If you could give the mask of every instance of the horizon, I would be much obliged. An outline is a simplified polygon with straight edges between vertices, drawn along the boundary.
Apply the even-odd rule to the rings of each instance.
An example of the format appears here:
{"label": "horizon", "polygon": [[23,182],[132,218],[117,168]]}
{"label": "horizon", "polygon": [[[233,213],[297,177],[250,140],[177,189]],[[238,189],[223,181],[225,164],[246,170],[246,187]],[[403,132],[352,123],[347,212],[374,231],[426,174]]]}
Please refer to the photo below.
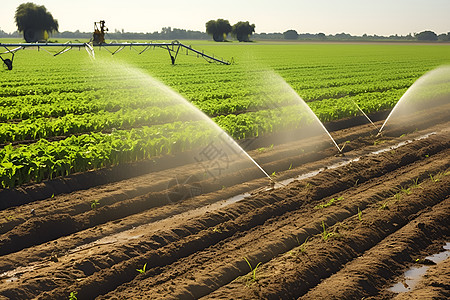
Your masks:
{"label": "horizon", "polygon": [[165,27],[205,32],[205,22],[214,19],[223,18],[233,24],[239,21],[248,21],[256,25],[255,33],[281,33],[291,29],[295,30],[300,34],[304,33],[333,35],[345,32],[354,36],[370,35],[387,36],[395,35],[404,36],[429,30],[439,34],[450,32],[450,24],[447,13],[450,9],[450,1],[444,0],[421,1],[417,0],[400,0],[393,2],[382,0],[376,2],[364,0],[343,0],[339,2],[328,0],[310,1],[280,0],[275,7],[272,1],[265,0],[244,2],[233,0],[229,0],[227,6],[208,5],[206,0],[194,0],[188,3],[180,0],[174,0],[169,3],[149,3],[143,0],[133,0],[126,3],[134,3],[133,7],[122,3],[111,3],[104,0],[94,1],[80,0],[69,3],[55,0],[27,1],[12,0],[2,6],[0,13],[0,29],[8,33],[18,31],[14,22],[15,9],[22,3],[33,2],[39,5],[44,5],[59,23],[59,32],[69,31],[92,32],[94,21],[105,20],[110,32],[118,31],[151,33],[159,31]]}

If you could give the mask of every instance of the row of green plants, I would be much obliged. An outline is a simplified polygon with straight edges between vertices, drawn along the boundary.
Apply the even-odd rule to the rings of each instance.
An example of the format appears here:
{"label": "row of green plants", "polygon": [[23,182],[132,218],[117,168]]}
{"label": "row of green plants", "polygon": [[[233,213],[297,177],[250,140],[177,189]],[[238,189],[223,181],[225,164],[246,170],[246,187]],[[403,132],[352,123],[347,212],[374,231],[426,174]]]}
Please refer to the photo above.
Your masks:
{"label": "row of green plants", "polygon": [[[169,105],[165,107],[151,106],[150,101],[146,105],[142,105],[140,109],[127,110],[121,109],[115,112],[99,111],[81,114],[67,113],[58,118],[29,118],[17,123],[9,122],[0,124],[0,143],[4,144],[10,142],[31,140],[91,132],[107,131],[116,128],[127,128],[153,125],[193,119],[197,117],[193,110],[183,104]],[[252,103],[248,101],[235,101],[231,103],[227,101],[214,107],[215,111],[229,104],[233,111],[247,111],[247,113],[236,115],[226,111],[214,119],[217,123],[238,139],[253,136],[257,136],[261,133],[275,131],[277,127],[282,129],[291,125],[301,112],[297,109],[290,110],[299,100],[287,94],[278,98],[272,97],[265,99],[262,94],[258,104],[259,97]],[[322,122],[326,122],[342,118],[354,116],[360,114],[357,104],[364,112],[369,113],[393,107],[404,91],[395,89],[387,92],[364,93],[351,97],[347,96],[340,99],[327,99],[310,103],[309,105]],[[66,107],[62,105],[47,104],[49,108]],[[85,101],[87,107],[96,105]],[[268,105],[270,110],[275,111],[272,113],[267,111]],[[283,111],[283,119],[278,112]],[[279,101],[270,103],[273,99]],[[282,119],[284,124],[278,124]],[[250,107],[253,112],[248,112]],[[215,104],[210,102],[211,107]],[[284,113],[288,113],[287,118]]]}
{"label": "row of green plants", "polygon": [[44,139],[32,144],[14,147],[10,144],[0,149],[0,181],[2,188],[10,188],[31,182],[39,182],[59,176],[66,176],[70,174],[130,162],[153,158],[161,155],[181,152],[208,144],[214,131],[205,122],[197,121],[195,122],[178,122],[129,130],[115,130],[111,134],[95,133],[85,134],[77,136],[73,135],[61,141],[50,142]]}
{"label": "row of green plants", "polygon": [[[323,122],[359,115],[355,102],[367,113],[391,108],[411,84],[425,72],[450,59],[445,47],[416,47],[340,45],[240,45],[237,47],[218,47],[210,50],[225,57],[235,57],[237,63],[230,66],[220,66],[205,64],[189,57],[174,66],[168,65],[166,53],[153,52],[151,58],[123,51],[112,64],[80,60],[80,53],[71,52],[55,58],[33,51],[21,56],[15,72],[3,72],[0,85],[0,168],[2,187],[12,187],[24,183],[141,159],[176,151],[182,151],[201,144],[201,133],[210,129],[200,127],[187,108],[176,108],[182,100],[144,74],[150,74],[183,96],[209,116],[235,139],[248,138],[307,125],[312,120],[299,109],[298,98],[270,78],[271,70],[278,74],[303,98]],[[119,56],[129,64],[135,64],[140,71],[136,72],[116,65]],[[51,141],[53,136],[66,136],[62,141]],[[21,145],[21,140],[38,140]],[[13,146],[8,144],[14,141],[20,145]],[[145,132],[143,137],[136,132]]]}
{"label": "row of green plants", "polygon": [[157,107],[149,107],[142,109],[128,111],[120,110],[116,112],[109,112],[101,111],[94,113],[88,113],[79,115],[71,114],[67,114],[59,118],[31,118],[18,123],[0,123],[0,143],[5,143],[19,141],[31,140],[76,134],[94,132],[110,131],[115,128],[128,128],[154,125],[195,119],[196,115],[191,111],[182,105],[174,105],[163,108]]}

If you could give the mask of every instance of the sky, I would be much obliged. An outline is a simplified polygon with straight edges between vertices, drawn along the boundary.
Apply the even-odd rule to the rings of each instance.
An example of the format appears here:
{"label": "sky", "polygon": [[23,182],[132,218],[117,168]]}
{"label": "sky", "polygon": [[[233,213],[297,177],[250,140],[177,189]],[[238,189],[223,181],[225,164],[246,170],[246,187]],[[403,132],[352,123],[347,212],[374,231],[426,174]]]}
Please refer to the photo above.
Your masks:
{"label": "sky", "polygon": [[[110,32],[116,29],[128,32],[151,32],[160,31],[164,27],[168,27],[192,30],[205,31],[205,23],[212,19],[222,18],[230,21],[231,25],[239,21],[248,21],[256,26],[256,33],[283,32],[292,28],[300,33],[318,33],[333,34],[345,32],[353,35],[374,34],[385,36],[396,34],[403,35],[412,34],[427,30],[435,31],[437,34],[450,32],[450,0],[282,0],[229,0],[223,1],[201,0],[119,0],[34,0],[30,1],[45,6],[59,22],[59,31],[75,31],[92,32],[94,21],[105,20]],[[16,30],[14,19],[15,10],[21,3],[30,2],[21,0],[1,0],[0,19],[0,29],[9,33]]]}

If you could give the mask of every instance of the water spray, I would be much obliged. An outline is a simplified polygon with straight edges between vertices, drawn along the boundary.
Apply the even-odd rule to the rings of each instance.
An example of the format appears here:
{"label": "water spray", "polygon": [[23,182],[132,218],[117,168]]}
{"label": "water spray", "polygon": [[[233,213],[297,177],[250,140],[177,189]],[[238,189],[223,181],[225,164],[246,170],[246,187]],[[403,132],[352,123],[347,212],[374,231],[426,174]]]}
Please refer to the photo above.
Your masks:
{"label": "water spray", "polygon": [[448,121],[448,111],[450,104],[450,65],[443,65],[428,72],[415,81],[402,96],[391,111],[378,132],[377,136],[380,136],[387,123],[393,119],[397,122],[390,122],[398,126],[404,126],[405,122],[416,126],[417,122],[422,122],[423,117],[435,122],[444,121]]}
{"label": "water spray", "polygon": [[352,102],[365,117],[375,128],[378,132],[379,129],[378,128],[367,115],[360,107],[356,102],[351,99]]}

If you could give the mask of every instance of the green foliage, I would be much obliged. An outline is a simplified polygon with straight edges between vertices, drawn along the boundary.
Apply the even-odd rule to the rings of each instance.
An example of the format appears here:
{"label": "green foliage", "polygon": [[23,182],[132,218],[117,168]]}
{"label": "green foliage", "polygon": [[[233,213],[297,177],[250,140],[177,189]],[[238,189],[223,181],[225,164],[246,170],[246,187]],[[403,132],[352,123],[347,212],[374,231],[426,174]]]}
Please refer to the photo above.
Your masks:
{"label": "green foliage", "polygon": [[315,206],[316,209],[320,209],[328,207],[338,202],[343,200],[344,199],[341,195],[341,197],[335,198],[330,199],[327,203],[322,204]]}
{"label": "green foliage", "polygon": [[99,201],[95,199],[95,200],[92,201],[90,205],[91,207],[91,209],[95,210],[100,204],[100,202]]}
{"label": "green foliage", "polygon": [[255,268],[252,267],[249,261],[245,256],[244,259],[247,263],[250,269],[251,274],[247,281],[247,284],[255,283],[257,280],[257,278],[256,273],[257,269],[261,263],[261,262],[258,263],[255,267]]}
{"label": "green foliage", "polygon": [[288,30],[284,32],[283,31],[283,35],[284,39],[291,40],[297,40],[299,35],[298,36],[298,32],[295,30],[290,29],[292,30]]}
{"label": "green foliage", "polygon": [[77,295],[76,297],[77,293],[77,292],[72,291],[69,296],[69,300],[77,300]]}
{"label": "green foliage", "polygon": [[140,274],[144,274],[146,271],[146,267],[147,263],[145,263],[142,269],[136,269]]}
{"label": "green foliage", "polygon": [[[41,52],[29,51],[20,57],[21,67],[12,72],[2,72],[0,86],[0,188],[12,188],[28,183],[39,182],[60,176],[137,161],[152,159],[157,156],[181,152],[206,145],[214,131],[187,107],[174,100],[171,93],[156,93],[146,79],[122,70],[114,64],[108,65],[108,72],[99,71],[98,64],[94,64],[77,50],[55,58]],[[300,129],[314,121],[306,114],[296,98],[282,89],[279,82],[266,81],[266,71],[257,66],[265,65],[273,69],[302,97],[323,122],[354,116],[359,113],[353,102],[357,103],[367,113],[392,108],[410,85],[427,71],[438,65],[450,62],[447,48],[440,45],[403,46],[389,45],[346,45],[276,44],[259,46],[230,44],[225,46],[212,43],[205,50],[228,57],[235,57],[239,64],[223,68],[203,63],[187,56],[184,62],[174,69],[167,61],[167,53],[155,51],[151,59],[123,51],[115,59],[116,64],[123,60],[142,69],[179,93],[206,114],[235,139],[244,139],[272,134],[283,130]],[[110,53],[97,52],[97,56],[102,57]],[[258,57],[258,65],[252,57]]]}
{"label": "green foliage", "polygon": [[41,6],[30,2],[27,3],[23,3],[18,6],[15,13],[15,21],[19,32],[24,32],[24,36],[27,42],[35,42],[37,41],[34,30],[41,31],[46,31],[50,32],[54,31],[58,31],[58,21],[54,19],[50,12],[42,5]]}
{"label": "green foliage", "polygon": [[438,37],[436,33],[428,30],[427,31],[423,31],[417,34],[415,34],[415,37],[420,41],[437,41],[438,39]]}
{"label": "green foliage", "polygon": [[216,19],[218,20],[211,20],[206,23],[206,32],[211,35],[213,36],[214,41],[219,42],[221,42],[225,40],[227,35],[232,31],[232,28],[228,20],[220,19]]}
{"label": "green foliage", "polygon": [[377,209],[380,210],[389,210],[389,205],[388,207],[389,201],[390,200],[386,201],[380,205],[381,206]]}
{"label": "green foliage", "polygon": [[241,21],[239,22],[238,22],[232,26],[231,35],[235,37],[239,42],[248,42],[250,37],[255,31],[255,24],[251,24],[247,21],[245,22]]}
{"label": "green foliage", "polygon": [[301,245],[298,239],[297,237],[297,241],[299,244],[299,249],[300,253],[302,253],[306,252],[306,245],[309,238],[308,236],[302,244]]}
{"label": "green foliage", "polygon": [[322,238],[325,242],[326,241],[330,238],[334,236],[335,234],[336,233],[327,231],[326,226],[323,220],[322,223],[322,234],[321,232]]}

